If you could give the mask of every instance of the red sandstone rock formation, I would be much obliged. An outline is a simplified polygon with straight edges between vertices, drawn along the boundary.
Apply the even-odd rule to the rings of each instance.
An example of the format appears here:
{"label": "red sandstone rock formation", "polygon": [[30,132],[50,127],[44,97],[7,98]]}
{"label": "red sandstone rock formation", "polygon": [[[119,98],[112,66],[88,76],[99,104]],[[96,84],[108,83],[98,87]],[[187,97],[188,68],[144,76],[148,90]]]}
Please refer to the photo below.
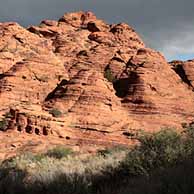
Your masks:
{"label": "red sandstone rock formation", "polygon": [[[194,61],[183,62],[175,61],[169,64],[160,53],[146,47],[142,40],[132,28],[126,24],[122,23],[115,25],[110,25],[99,19],[92,12],[79,12],[64,15],[59,21],[45,20],[38,26],[30,26],[27,30],[15,23],[0,23],[0,113],[4,122],[3,130],[0,134],[0,144],[2,157],[24,150],[29,147],[30,141],[35,144],[34,148],[28,148],[37,151],[44,149],[49,145],[62,144],[68,144],[81,149],[85,147],[90,150],[97,149],[95,147],[122,144],[130,145],[132,141],[127,134],[135,133],[140,129],[152,131],[158,130],[162,127],[180,127],[181,123],[194,121],[194,95],[193,91],[194,83]],[[16,147],[7,145],[15,142]]]}

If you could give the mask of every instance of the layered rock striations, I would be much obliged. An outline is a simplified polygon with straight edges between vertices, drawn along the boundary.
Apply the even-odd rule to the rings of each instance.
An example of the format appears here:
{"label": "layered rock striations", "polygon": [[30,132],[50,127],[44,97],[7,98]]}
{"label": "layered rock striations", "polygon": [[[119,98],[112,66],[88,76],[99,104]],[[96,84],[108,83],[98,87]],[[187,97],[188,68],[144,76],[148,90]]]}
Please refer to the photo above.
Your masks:
{"label": "layered rock striations", "polygon": [[[124,23],[110,25],[99,19],[92,12],[79,12],[66,14],[57,21],[47,20],[42,21],[39,26],[31,26],[26,29],[15,23],[0,23],[0,112],[2,117],[0,139],[8,139],[15,134],[15,140],[20,139],[24,141],[18,140],[20,147],[25,147],[30,140],[39,141],[43,145],[60,143],[74,145],[80,148],[85,145],[90,145],[90,147],[123,144],[131,144],[131,137],[140,129],[151,131],[158,130],[163,127],[180,127],[183,122],[192,122],[194,117],[194,95],[193,91],[194,65],[193,61],[182,62],[174,61],[169,64],[160,53],[146,47],[134,29]],[[10,148],[10,153],[15,151]]]}

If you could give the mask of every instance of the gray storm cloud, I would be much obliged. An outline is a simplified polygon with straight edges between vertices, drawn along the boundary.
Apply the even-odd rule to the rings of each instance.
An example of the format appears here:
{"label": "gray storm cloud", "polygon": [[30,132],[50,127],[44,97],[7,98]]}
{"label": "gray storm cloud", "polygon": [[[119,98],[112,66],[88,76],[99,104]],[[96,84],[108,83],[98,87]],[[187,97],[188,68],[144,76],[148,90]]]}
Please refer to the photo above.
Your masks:
{"label": "gray storm cloud", "polygon": [[160,51],[169,59],[173,59],[173,57],[188,54],[194,54],[194,27],[193,23],[194,15],[194,0],[118,0],[75,0],[32,0],[34,1],[26,0],[0,0],[0,21],[16,21],[25,26],[32,24],[38,24],[43,19],[49,18],[50,19],[58,19],[63,13],[81,10],[89,10],[94,12],[99,17],[110,23],[126,22],[135,28],[136,30],[142,37],[148,46]]}

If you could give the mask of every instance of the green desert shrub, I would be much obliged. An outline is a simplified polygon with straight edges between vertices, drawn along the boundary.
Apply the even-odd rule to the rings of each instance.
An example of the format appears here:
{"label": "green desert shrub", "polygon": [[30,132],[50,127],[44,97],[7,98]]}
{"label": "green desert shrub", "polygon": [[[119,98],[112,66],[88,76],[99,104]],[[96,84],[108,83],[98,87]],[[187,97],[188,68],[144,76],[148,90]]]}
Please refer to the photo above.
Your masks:
{"label": "green desert shrub", "polygon": [[58,109],[54,108],[55,109],[51,109],[49,112],[52,116],[57,117],[61,117],[62,116],[62,112]]}
{"label": "green desert shrub", "polygon": [[8,123],[6,119],[4,117],[0,122],[0,129],[1,131],[5,131],[7,127]]}
{"label": "green desert shrub", "polygon": [[110,82],[114,82],[116,80],[114,75],[112,73],[110,68],[106,68],[108,69],[105,69],[104,73],[104,77]]}
{"label": "green desert shrub", "polygon": [[1,131],[5,131],[6,130],[8,126],[9,120],[12,116],[9,112],[8,112],[4,114],[2,119],[0,121],[0,129]]}
{"label": "green desert shrub", "polygon": [[186,140],[191,140],[191,143],[194,139],[194,123],[190,123],[192,124],[186,125],[182,128],[184,128],[183,134],[186,136]]}
{"label": "green desert shrub", "polygon": [[189,156],[193,157],[191,156],[194,156],[194,123],[190,123],[192,124],[186,125],[184,128],[184,132],[183,130],[182,135],[184,138],[184,144],[186,148],[186,152]]}
{"label": "green desert shrub", "polygon": [[66,157],[74,152],[73,151],[71,148],[69,148],[61,146],[56,146],[56,147],[47,151],[45,155],[51,157],[58,159],[60,159],[64,157]]}
{"label": "green desert shrub", "polygon": [[[164,129],[160,131],[153,134],[143,134],[138,137],[140,144],[131,150],[128,154],[125,160],[122,165],[123,165],[122,169],[131,176],[145,175],[149,176],[150,172],[155,169],[163,169],[176,164],[189,157],[191,150],[194,150],[194,147],[190,144],[188,147],[187,143],[188,139],[182,138],[182,134],[178,133],[174,130],[170,129]],[[187,148],[190,146],[190,149]]]}
{"label": "green desert shrub", "polygon": [[152,172],[149,177],[142,176],[129,180],[125,186],[124,187],[120,187],[117,191],[118,194],[130,194],[128,193],[137,194],[169,194],[193,194],[194,182],[194,176],[193,171],[194,161],[189,159],[184,161],[179,164],[163,169],[152,171]]}
{"label": "green desert shrub", "polygon": [[139,138],[140,144],[141,142],[140,150],[147,158],[145,158],[145,160],[150,161],[149,167],[151,168],[156,167],[165,166],[172,163],[177,161],[177,159],[181,157],[180,156],[184,157],[185,151],[185,146],[182,139],[180,134],[173,130],[169,129],[165,129],[153,134],[144,136]]}

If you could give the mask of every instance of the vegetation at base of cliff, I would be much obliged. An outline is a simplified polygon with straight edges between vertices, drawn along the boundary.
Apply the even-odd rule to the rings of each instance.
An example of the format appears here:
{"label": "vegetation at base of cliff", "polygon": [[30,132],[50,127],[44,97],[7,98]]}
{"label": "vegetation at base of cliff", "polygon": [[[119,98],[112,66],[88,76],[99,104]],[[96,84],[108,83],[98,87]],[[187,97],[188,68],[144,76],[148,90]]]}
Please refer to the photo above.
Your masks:
{"label": "vegetation at base of cliff", "polygon": [[56,146],[56,147],[47,151],[45,155],[51,158],[54,158],[59,159],[64,158],[72,154],[73,152],[71,148],[66,148],[62,146]]}
{"label": "vegetation at base of cliff", "polygon": [[[164,129],[156,133],[152,134],[143,133],[137,137],[140,143],[134,147],[129,149],[122,147],[104,150],[100,150],[94,155],[79,155],[75,153],[69,152],[69,148],[55,148],[41,155],[26,154],[3,161],[0,166],[0,193],[13,194],[19,193],[24,194],[102,194],[110,194],[114,193],[121,194],[167,194],[181,194],[185,193],[189,194],[193,193],[194,183],[194,126],[186,126],[184,133],[178,133],[171,129]],[[54,156],[49,154],[47,153],[55,153]]]}

